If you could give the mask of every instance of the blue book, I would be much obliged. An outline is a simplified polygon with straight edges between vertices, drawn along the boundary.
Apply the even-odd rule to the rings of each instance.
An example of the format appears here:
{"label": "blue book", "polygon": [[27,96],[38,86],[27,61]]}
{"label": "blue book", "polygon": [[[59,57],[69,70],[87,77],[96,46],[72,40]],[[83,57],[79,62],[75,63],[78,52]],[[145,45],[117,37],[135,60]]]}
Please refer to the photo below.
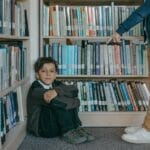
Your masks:
{"label": "blue book", "polygon": [[59,48],[59,43],[52,43],[52,48],[53,52],[52,56],[54,60],[58,61],[58,56],[59,52],[58,54]]}
{"label": "blue book", "polygon": [[44,48],[43,52],[44,50],[43,55],[45,57],[49,57],[50,56],[49,49],[49,44],[44,44],[43,50]]}
{"label": "blue book", "polygon": [[78,46],[76,45],[74,45],[74,73],[73,71],[74,75],[77,75],[78,73],[78,54],[79,50],[78,52]]}
{"label": "blue book", "polygon": [[67,51],[68,53],[67,49],[68,49],[66,44],[63,44],[62,47],[62,75],[67,75],[67,62],[68,56]]}
{"label": "blue book", "polygon": [[127,90],[124,82],[121,82],[120,85],[122,92],[124,96],[124,100],[126,101],[127,107],[128,112],[129,111],[133,111],[132,105],[130,101],[129,94],[128,96],[128,91]]}
{"label": "blue book", "polygon": [[83,28],[82,21],[83,23],[81,14],[82,12],[81,13],[82,9],[81,7],[78,7],[76,8],[77,12],[77,26],[78,36],[83,36]]}
{"label": "blue book", "polygon": [[62,45],[59,45],[58,54],[58,74],[62,74]]}
{"label": "blue book", "polygon": [[4,107],[4,100],[2,97],[1,99],[0,105],[1,109],[0,107],[1,113],[0,111],[1,117],[0,115],[1,119],[1,121],[0,119],[1,123],[0,129],[1,137],[1,143],[3,144],[5,141],[5,133],[6,135],[5,128],[5,120]]}
{"label": "blue book", "polygon": [[94,102],[94,96],[92,91],[95,89],[92,88],[92,84],[94,84],[90,81],[88,82],[89,90],[89,98],[91,110],[92,112],[95,111]]}
{"label": "blue book", "polygon": [[74,45],[67,45],[67,58],[66,56],[67,62],[67,74],[69,75],[73,75],[74,73]]}

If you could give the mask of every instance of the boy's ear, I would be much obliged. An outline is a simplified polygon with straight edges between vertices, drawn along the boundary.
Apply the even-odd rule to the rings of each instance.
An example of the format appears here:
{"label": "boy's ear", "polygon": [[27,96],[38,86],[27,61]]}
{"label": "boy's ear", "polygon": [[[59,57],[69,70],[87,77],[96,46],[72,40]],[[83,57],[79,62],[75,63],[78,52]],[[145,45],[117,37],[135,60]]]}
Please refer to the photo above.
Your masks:
{"label": "boy's ear", "polygon": [[35,75],[36,79],[39,79],[39,76],[37,72]]}

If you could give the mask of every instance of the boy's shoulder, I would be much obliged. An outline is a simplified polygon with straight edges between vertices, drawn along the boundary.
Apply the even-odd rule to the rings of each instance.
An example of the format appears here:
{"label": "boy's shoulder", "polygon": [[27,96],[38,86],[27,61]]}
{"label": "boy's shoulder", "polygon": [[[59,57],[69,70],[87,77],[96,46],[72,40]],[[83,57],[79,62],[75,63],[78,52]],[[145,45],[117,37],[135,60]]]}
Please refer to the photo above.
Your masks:
{"label": "boy's shoulder", "polygon": [[31,88],[42,87],[40,83],[36,80],[34,81],[33,82],[31,86]]}
{"label": "boy's shoulder", "polygon": [[62,82],[58,80],[54,80],[53,84],[52,85],[54,86],[58,86],[64,84]]}

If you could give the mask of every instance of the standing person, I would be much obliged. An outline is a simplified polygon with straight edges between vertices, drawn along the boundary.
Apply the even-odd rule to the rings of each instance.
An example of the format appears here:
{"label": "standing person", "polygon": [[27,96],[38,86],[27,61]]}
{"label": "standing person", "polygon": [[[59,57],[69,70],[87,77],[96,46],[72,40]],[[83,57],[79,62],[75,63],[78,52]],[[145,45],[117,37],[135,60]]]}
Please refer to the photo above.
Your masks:
{"label": "standing person", "polygon": [[81,126],[81,122],[78,116],[78,108],[80,104],[78,97],[78,91],[75,85],[66,85],[56,79],[57,71],[57,65],[55,61],[50,57],[40,57],[35,63],[34,68],[36,75],[36,79],[32,84],[29,90],[27,98],[27,131],[30,133],[34,134],[35,136],[39,136],[47,138],[57,137],[58,136],[62,136],[62,139],[69,143],[76,144],[82,143],[82,142],[94,140],[94,137],[88,133],[82,128],[79,126]]}
{"label": "standing person", "polygon": [[[119,27],[113,35],[112,37],[114,42],[120,42],[120,38],[122,34],[126,32],[131,28],[137,24],[143,21],[144,21],[144,26],[147,42],[149,50],[150,48],[150,0],[145,0],[145,2],[132,13],[123,23],[121,23]],[[145,115],[144,121],[141,127],[129,127],[125,129],[126,134],[124,134],[122,135],[122,139],[128,142],[135,143],[150,143],[150,101],[149,104],[146,116]]]}

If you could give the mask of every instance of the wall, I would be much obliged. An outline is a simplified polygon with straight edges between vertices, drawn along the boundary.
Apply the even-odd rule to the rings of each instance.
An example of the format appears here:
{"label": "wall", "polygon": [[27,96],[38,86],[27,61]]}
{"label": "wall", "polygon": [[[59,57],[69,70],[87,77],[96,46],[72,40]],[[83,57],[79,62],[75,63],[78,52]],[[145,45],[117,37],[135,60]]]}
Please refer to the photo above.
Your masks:
{"label": "wall", "polygon": [[37,0],[29,0],[30,2],[30,14],[28,14],[29,18],[29,22],[30,36],[30,48],[31,52],[30,54],[31,60],[30,58],[31,62],[31,67],[30,65],[31,71],[31,83],[34,79],[34,74],[33,65],[37,58],[38,58],[39,54],[39,36],[38,38],[39,34],[39,8],[38,4],[39,6],[39,1]]}

